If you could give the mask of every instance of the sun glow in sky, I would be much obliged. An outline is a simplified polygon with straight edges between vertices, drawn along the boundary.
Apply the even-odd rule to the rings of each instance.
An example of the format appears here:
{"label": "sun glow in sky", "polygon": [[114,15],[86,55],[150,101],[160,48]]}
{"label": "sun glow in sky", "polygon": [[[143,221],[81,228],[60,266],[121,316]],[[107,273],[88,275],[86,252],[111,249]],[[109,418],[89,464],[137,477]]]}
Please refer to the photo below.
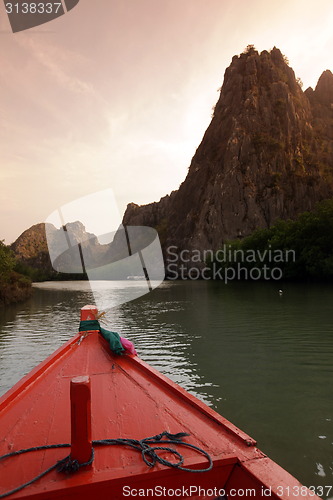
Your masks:
{"label": "sun glow in sky", "polygon": [[321,73],[327,69],[333,70],[333,5],[331,0],[303,1],[215,0],[81,0],[73,10],[48,24],[16,34],[11,33],[3,2],[0,6],[0,43],[1,211],[0,239],[5,238],[9,244],[31,225],[45,221],[48,215],[63,205],[83,196],[108,188],[113,190],[122,214],[130,201],[140,204],[156,201],[178,187],[185,177],[192,158],[210,121],[212,109],[218,98],[217,89],[222,85],[224,72],[234,54],[240,54],[248,44],[254,44],[259,51],[277,46],[288,58],[297,76],[301,78],[305,88],[315,85]]}

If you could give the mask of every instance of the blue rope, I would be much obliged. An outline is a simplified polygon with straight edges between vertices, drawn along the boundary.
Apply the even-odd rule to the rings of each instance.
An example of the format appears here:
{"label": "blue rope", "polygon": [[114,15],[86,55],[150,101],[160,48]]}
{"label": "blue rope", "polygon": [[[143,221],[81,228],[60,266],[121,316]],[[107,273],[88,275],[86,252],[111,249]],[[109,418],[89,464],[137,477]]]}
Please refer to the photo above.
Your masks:
{"label": "blue rope", "polygon": [[[143,460],[147,466],[152,467],[157,463],[184,471],[191,472],[207,472],[211,470],[213,466],[213,462],[210,456],[207,452],[196,446],[186,442],[180,439],[190,434],[184,433],[171,434],[165,431],[160,434],[140,440],[132,439],[112,439],[96,440],[92,441],[93,446],[100,446],[121,445],[130,447],[140,452]],[[91,465],[94,459],[94,448],[92,448],[92,455],[89,461],[81,464],[76,460],[72,460],[70,455],[62,459],[34,478],[10,491],[0,494],[0,499],[5,498],[17,492],[39,480],[50,472],[55,469],[59,472],[72,473],[76,472],[82,467]],[[166,444],[181,445],[195,450],[206,457],[208,461],[208,467],[201,469],[192,469],[183,467],[184,459],[182,455],[176,450],[172,448],[164,446]],[[68,443],[62,444],[46,445],[19,450],[0,456],[0,460],[35,451],[60,448],[71,447]],[[178,458],[178,462],[171,462],[158,455],[158,451],[168,451]]]}

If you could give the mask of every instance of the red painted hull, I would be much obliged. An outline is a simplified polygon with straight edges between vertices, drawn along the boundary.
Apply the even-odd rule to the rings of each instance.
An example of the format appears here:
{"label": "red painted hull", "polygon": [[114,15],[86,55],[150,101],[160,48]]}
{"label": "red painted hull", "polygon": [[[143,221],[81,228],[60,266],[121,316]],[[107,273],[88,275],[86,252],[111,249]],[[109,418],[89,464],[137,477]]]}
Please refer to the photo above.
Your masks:
{"label": "red painted hull", "polygon": [[[54,470],[33,484],[7,498],[46,499],[120,499],[137,496],[191,498],[215,498],[225,491],[229,498],[261,498],[268,495],[274,498],[317,498],[289,474],[258,450],[255,441],[197,399],[135,356],[116,356],[112,354],[107,343],[98,332],[79,333],[23,379],[0,399],[0,425],[1,431],[0,456],[19,449],[58,443],[71,443],[70,382],[74,377],[89,375],[91,383],[92,439],[119,438],[140,439],[167,431],[171,433],[187,432],[191,435],[185,440],[207,451],[215,463],[212,470],[204,473],[188,473],[159,464],[151,468],[146,465],[137,451],[121,446],[95,447],[95,459],[91,466],[69,475]],[[28,481],[70,453],[66,448],[38,451],[0,461],[0,495]],[[178,450],[185,456],[184,466],[197,469],[207,467],[207,459],[189,447]]]}

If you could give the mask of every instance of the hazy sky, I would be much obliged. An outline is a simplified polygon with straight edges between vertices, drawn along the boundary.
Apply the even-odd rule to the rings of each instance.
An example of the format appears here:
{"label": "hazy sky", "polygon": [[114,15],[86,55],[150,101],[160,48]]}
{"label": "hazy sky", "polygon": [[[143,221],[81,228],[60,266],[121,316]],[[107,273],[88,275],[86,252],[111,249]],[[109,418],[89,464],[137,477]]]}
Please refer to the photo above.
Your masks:
{"label": "hazy sky", "polygon": [[80,197],[108,188],[113,189],[121,214],[129,201],[141,204],[154,201],[177,188],[184,179],[192,157],[211,119],[211,110],[218,98],[217,89],[222,85],[224,72],[234,54],[240,54],[248,44],[254,44],[258,50],[270,49],[275,45],[287,56],[295,72],[304,82],[304,88],[315,85],[322,71],[333,68],[333,4],[331,0],[272,0],[81,0],[72,11],[50,23],[16,34],[11,33],[3,2],[0,6],[0,102],[1,208],[0,237],[10,243],[24,230],[36,223],[45,221],[51,212]]}

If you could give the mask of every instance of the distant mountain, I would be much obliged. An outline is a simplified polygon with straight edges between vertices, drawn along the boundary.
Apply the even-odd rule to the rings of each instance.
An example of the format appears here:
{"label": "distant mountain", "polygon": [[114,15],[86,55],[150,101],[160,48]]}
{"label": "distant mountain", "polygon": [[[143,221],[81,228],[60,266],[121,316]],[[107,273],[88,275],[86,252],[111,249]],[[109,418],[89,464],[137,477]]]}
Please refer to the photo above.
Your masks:
{"label": "distant mountain", "polygon": [[67,223],[65,227],[70,237],[70,242],[74,249],[74,252],[69,251],[62,253],[56,261],[54,262],[58,271],[61,271],[61,277],[51,264],[46,232],[48,233],[49,244],[55,248],[63,248],[64,234],[63,228],[57,229],[51,224],[40,223],[33,226],[23,232],[11,246],[17,260],[23,267],[38,270],[43,279],[70,278],[74,273],[83,276],[84,272],[81,261],[77,259],[77,244],[80,243],[81,247],[90,263],[94,263],[94,258],[98,263],[100,258],[104,256],[108,250],[108,245],[101,245],[96,236],[86,231],[84,226],[80,221]]}
{"label": "distant mountain", "polygon": [[11,246],[17,261],[16,267],[17,271],[28,276],[34,281],[41,281],[59,279],[88,279],[87,272],[90,280],[126,280],[130,276],[138,276],[145,277],[147,272],[150,280],[163,279],[163,261],[158,242],[155,247],[156,232],[150,228],[139,228],[135,227],[125,228],[121,226],[113,234],[103,235],[103,238],[107,237],[110,242],[106,244],[101,244],[95,235],[87,232],[84,226],[80,221],[67,223],[58,229],[51,224],[37,224],[22,233],[19,237]]}
{"label": "distant mountain", "polygon": [[219,249],[226,240],[242,238],[250,234],[256,229],[270,227],[278,218],[293,219],[302,212],[313,209],[317,202],[333,196],[333,74],[327,69],[321,76],[315,89],[302,90],[302,84],[288,64],[286,57],[277,48],[259,53],[250,45],[240,56],[234,56],[230,65],[225,72],[224,80],[211,122],[193,158],[186,178],[178,189],[157,202],[142,206],[130,202],[124,215],[123,224],[152,226],[158,230],[165,251],[169,245],[176,245],[179,251],[183,249]]}
{"label": "distant mountain", "polygon": [[[28,276],[34,281],[77,279],[88,279],[97,280],[113,279],[118,280],[126,280],[130,276],[144,275],[147,264],[149,271],[149,279],[161,279],[163,262],[159,249],[152,245],[156,238],[156,232],[148,228],[124,228],[120,226],[114,235],[109,234],[108,238],[114,240],[107,244],[100,244],[98,239],[94,234],[87,232],[84,226],[80,221],[67,223],[58,229],[51,224],[37,224],[22,233],[11,246],[17,261],[16,270]],[[144,251],[144,258],[148,261],[142,263],[140,259],[144,259],[140,251]]]}
{"label": "distant mountain", "polygon": [[[37,269],[47,276],[52,276],[54,272],[51,263],[48,250],[45,231],[45,223],[40,223],[35,225],[34,225],[22,233],[10,247],[13,251],[18,262],[24,266],[30,267],[34,269]],[[51,223],[48,227],[56,229]]]}

